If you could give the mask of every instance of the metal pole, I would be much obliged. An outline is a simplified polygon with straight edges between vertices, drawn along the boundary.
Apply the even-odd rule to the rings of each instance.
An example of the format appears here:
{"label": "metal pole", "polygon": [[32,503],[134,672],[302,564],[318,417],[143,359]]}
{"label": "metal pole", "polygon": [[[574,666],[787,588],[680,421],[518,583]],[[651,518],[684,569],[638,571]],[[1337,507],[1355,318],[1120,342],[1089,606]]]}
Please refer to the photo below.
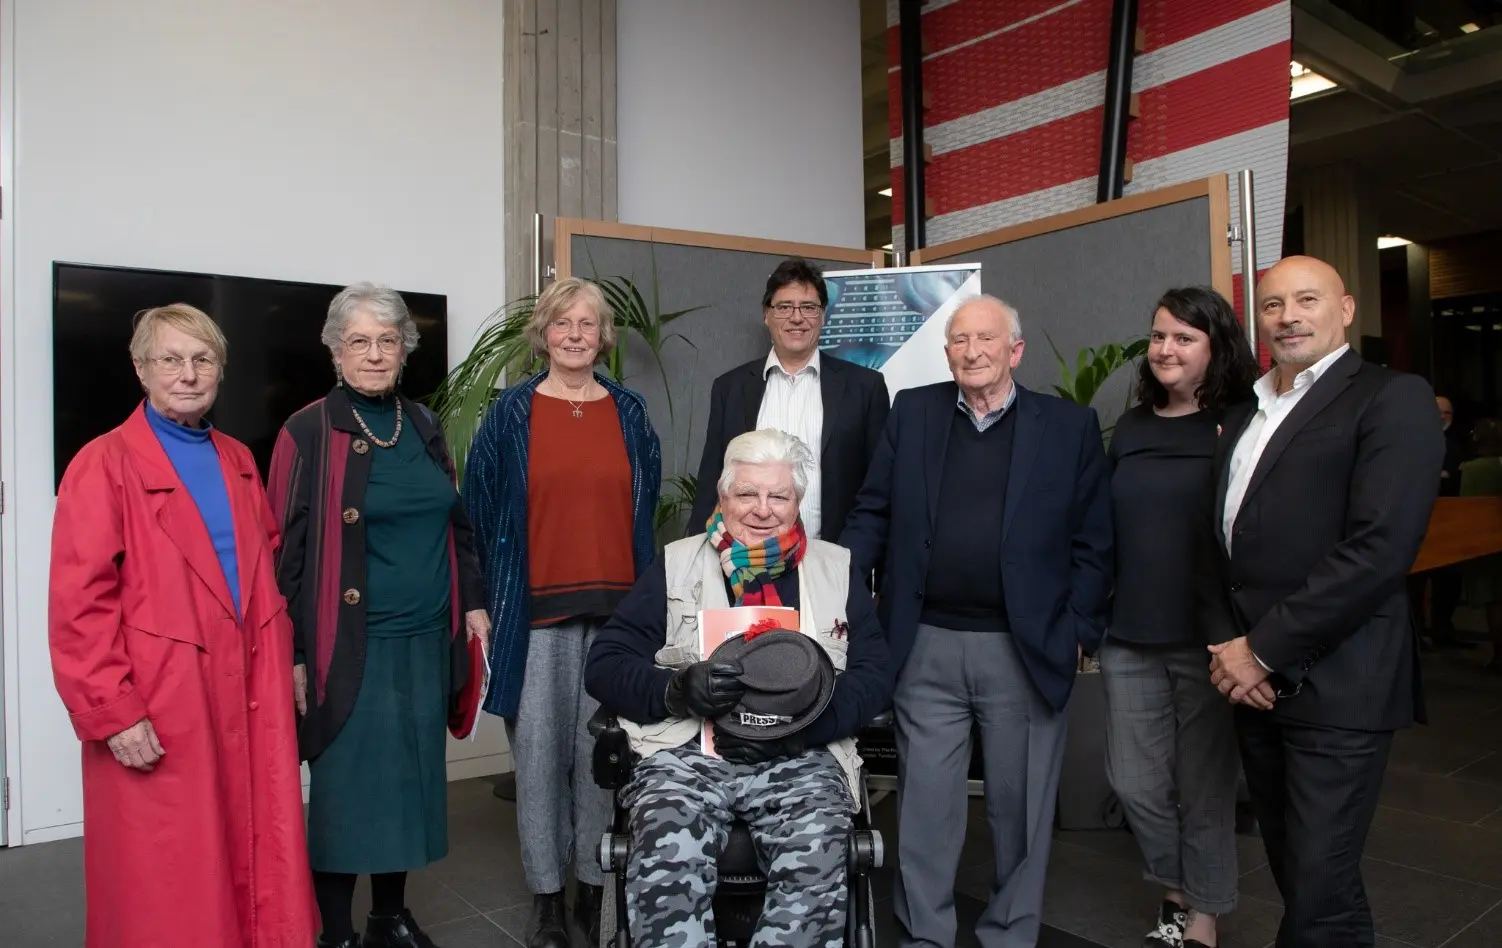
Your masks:
{"label": "metal pole", "polygon": [[900,80],[903,144],[905,248],[908,254],[926,244],[922,85],[922,58],[921,21],[923,0],[900,0],[899,19]]}
{"label": "metal pole", "polygon": [[1103,202],[1121,198],[1123,190],[1133,66],[1135,55],[1137,0],[1114,0],[1113,4],[1107,76],[1107,81],[1097,200]]}
{"label": "metal pole", "polygon": [[1257,268],[1255,214],[1255,201],[1253,173],[1249,168],[1238,172],[1240,207],[1241,267],[1243,279],[1242,294],[1244,325],[1255,357],[1258,349],[1256,310],[1256,292]]}
{"label": "metal pole", "polygon": [[543,267],[542,259],[543,253],[543,214],[534,212],[534,225],[532,238],[531,295],[539,295],[542,289]]}

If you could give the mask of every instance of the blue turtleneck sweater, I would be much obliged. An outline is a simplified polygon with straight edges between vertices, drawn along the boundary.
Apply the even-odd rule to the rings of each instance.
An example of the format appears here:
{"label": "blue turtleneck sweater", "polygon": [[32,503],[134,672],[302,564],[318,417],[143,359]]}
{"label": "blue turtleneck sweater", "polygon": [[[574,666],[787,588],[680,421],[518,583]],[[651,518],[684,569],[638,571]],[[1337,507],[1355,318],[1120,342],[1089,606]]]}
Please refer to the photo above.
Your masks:
{"label": "blue turtleneck sweater", "polygon": [[240,611],[240,594],[234,525],[227,489],[218,454],[211,438],[212,427],[189,428],[165,418],[147,401],[146,413],[151,426],[174,468],[197,506],[223,570],[237,615]]}

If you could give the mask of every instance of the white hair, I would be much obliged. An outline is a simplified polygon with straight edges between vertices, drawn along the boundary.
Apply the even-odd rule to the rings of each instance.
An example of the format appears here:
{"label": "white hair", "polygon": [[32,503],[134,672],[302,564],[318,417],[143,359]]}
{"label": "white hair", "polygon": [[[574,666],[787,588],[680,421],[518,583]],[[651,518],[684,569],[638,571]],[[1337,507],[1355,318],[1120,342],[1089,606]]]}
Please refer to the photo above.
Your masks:
{"label": "white hair", "polygon": [[982,294],[969,298],[959,304],[947,317],[944,332],[947,341],[954,320],[965,307],[982,302],[989,303],[998,307],[1005,313],[1010,322],[1010,341],[1014,345],[1022,340],[1023,336],[1022,327],[1020,316],[1015,308],[1000,298],[987,294]]}
{"label": "white hair", "polygon": [[416,324],[400,294],[390,288],[362,282],[347,287],[334,297],[330,304],[326,320],[321,333],[321,340],[336,356],[347,324],[356,311],[365,310],[381,325],[396,328],[399,332],[404,350],[408,355],[418,347],[419,334]]}
{"label": "white hair", "polygon": [[730,441],[726,449],[722,471],[717,484],[717,492],[722,497],[728,493],[733,485],[735,466],[739,464],[770,464],[785,463],[790,466],[796,495],[800,502],[805,494],[814,460],[811,450],[797,437],[779,429],[764,428],[743,433]]}

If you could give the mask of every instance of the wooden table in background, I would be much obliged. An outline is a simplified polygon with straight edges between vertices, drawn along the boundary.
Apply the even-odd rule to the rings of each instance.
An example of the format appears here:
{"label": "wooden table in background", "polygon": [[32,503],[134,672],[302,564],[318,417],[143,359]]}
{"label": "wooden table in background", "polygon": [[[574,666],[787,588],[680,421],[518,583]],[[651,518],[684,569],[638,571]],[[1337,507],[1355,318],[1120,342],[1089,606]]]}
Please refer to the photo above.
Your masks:
{"label": "wooden table in background", "polygon": [[1502,551],[1502,497],[1441,497],[1436,501],[1426,536],[1411,571],[1419,572]]}

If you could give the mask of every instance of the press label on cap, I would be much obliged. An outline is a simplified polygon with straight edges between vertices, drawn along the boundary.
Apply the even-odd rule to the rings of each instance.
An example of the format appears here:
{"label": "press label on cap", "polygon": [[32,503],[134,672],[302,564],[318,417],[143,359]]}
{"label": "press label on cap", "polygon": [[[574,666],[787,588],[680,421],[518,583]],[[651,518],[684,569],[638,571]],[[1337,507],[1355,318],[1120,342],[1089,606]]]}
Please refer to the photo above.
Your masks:
{"label": "press label on cap", "polygon": [[744,726],[753,727],[772,727],[782,723],[790,723],[792,718],[784,716],[760,714],[742,711],[738,713],[739,722]]}

